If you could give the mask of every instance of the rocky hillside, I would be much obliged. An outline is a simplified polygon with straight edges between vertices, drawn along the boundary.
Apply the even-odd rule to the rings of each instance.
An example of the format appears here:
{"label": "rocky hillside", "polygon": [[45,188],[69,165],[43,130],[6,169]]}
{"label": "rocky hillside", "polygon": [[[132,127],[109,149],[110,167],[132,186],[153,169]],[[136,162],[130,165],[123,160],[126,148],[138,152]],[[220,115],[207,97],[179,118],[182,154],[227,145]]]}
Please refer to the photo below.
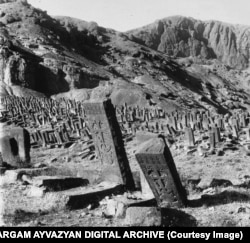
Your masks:
{"label": "rocky hillside", "polygon": [[174,16],[157,21],[147,26],[134,30],[128,32],[131,39],[135,41],[172,56],[179,57],[200,57],[206,59],[216,58],[231,67],[241,69],[247,68],[249,66],[250,54],[250,26],[236,26],[216,21],[208,21],[204,22],[190,18],[179,16]]}
{"label": "rocky hillside", "polygon": [[[71,88],[94,88],[99,80],[105,80],[108,78],[103,70],[99,71],[95,64],[90,61],[85,59],[82,54],[96,58],[98,50],[92,50],[95,45],[95,38],[85,30],[77,31],[76,35],[73,28],[62,26],[59,21],[53,19],[43,11],[34,8],[24,1],[19,1],[12,3],[0,4],[1,44],[1,49],[0,80],[7,85],[19,85],[45,93],[50,94],[67,91]],[[95,72],[91,71],[92,68]]]}
{"label": "rocky hillside", "polygon": [[242,107],[248,108],[250,104],[250,75],[248,70],[238,70],[234,68],[247,68],[249,56],[248,35],[247,28],[243,29],[215,22],[210,24],[190,19],[179,17],[164,19],[144,28],[124,33],[101,27],[95,22],[88,22],[68,17],[51,17],[44,11],[35,8],[23,0],[14,1],[0,0],[0,96],[11,94],[23,96],[32,95],[39,96],[75,98],[79,100],[89,99],[91,97],[110,97],[115,105],[127,103],[132,105],[151,106],[160,106],[167,110],[194,108],[210,109],[220,112],[224,112]]}

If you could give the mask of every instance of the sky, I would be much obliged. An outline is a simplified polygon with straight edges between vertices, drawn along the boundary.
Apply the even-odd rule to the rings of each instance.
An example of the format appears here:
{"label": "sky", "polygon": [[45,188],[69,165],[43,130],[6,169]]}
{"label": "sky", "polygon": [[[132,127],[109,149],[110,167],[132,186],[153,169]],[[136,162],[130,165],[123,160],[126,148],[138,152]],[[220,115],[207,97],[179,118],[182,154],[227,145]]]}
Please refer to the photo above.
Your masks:
{"label": "sky", "polygon": [[101,26],[114,29],[120,31],[125,31],[144,26],[153,22],[159,19],[175,15],[182,15],[187,17],[191,17],[202,20],[217,20],[229,23],[236,24],[250,25],[250,0],[28,0],[28,2],[34,6],[47,11],[48,14],[54,16],[68,16],[88,21],[92,21],[96,22]]}

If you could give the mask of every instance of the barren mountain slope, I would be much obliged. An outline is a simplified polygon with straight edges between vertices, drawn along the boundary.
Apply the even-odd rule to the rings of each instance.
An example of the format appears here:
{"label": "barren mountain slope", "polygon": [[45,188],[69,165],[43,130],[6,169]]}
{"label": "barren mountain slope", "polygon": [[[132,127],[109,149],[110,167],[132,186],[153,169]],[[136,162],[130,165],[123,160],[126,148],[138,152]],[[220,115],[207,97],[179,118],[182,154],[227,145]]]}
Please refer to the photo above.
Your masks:
{"label": "barren mountain slope", "polygon": [[[211,43],[206,42],[205,36],[211,36],[213,29],[208,33],[208,24],[190,19],[179,17],[169,18],[155,23],[145,28],[127,33],[122,33],[101,27],[96,24],[68,17],[49,17],[45,11],[34,8],[25,1],[4,1],[0,6],[0,44],[1,48],[0,73],[1,95],[10,94],[27,95],[25,87],[55,98],[59,96],[74,97],[74,90],[80,89],[77,93],[77,99],[83,98],[110,96],[115,104],[127,103],[135,105],[139,104],[145,106],[158,105],[170,110],[177,108],[202,108],[225,112],[230,108],[247,107],[249,103],[249,84],[250,78],[247,70],[243,71],[236,70],[224,64],[228,62],[234,66],[247,67],[247,41],[237,41],[237,54],[234,50],[235,43],[233,39],[217,38],[219,43],[216,50]],[[230,33],[237,28],[218,23],[223,31]],[[179,46],[177,56],[186,58],[175,58],[168,56],[164,52],[172,56],[176,51],[175,46]],[[246,30],[242,38],[249,33]],[[242,50],[241,54],[238,50],[239,45]],[[17,85],[24,89],[16,89]],[[203,48],[198,47],[204,42]],[[193,43],[191,49],[189,43]],[[134,37],[131,39],[132,32]]]}

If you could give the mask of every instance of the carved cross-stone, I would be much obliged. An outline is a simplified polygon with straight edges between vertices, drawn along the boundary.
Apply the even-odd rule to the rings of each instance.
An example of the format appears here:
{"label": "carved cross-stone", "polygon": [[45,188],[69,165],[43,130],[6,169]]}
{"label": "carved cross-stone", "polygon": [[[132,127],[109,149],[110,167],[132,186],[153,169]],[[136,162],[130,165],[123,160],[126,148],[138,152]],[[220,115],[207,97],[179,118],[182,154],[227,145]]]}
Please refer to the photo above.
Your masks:
{"label": "carved cross-stone", "polygon": [[115,109],[112,104],[110,98],[106,100],[91,100],[84,103],[84,107],[90,132],[93,138],[95,148],[102,164],[102,172],[106,180],[110,180],[118,182],[123,184],[129,189],[134,189],[134,182],[127,157],[122,138],[122,134],[118,123],[116,117]]}
{"label": "carved cross-stone", "polygon": [[158,137],[157,138],[153,138],[146,142],[143,146],[136,154],[136,158],[143,172],[154,195],[157,201],[159,207],[182,207],[186,205],[187,199],[186,192],[182,185],[173,159],[170,151],[166,143],[164,138]]}

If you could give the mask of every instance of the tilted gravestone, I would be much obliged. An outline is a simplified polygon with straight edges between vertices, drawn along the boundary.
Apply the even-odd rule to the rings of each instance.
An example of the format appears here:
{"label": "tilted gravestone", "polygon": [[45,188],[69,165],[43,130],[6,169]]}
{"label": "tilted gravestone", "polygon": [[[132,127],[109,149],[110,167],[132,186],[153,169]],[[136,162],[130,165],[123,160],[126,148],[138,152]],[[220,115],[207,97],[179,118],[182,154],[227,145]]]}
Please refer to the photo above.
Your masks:
{"label": "tilted gravestone", "polygon": [[164,138],[159,137],[157,138],[153,138],[146,142],[142,147],[136,154],[136,158],[143,172],[154,195],[157,201],[159,207],[184,207],[187,203],[187,199],[186,192],[182,185],[170,151],[166,143]]}
{"label": "tilted gravestone", "polygon": [[86,114],[88,125],[94,142],[95,148],[102,164],[102,173],[105,179],[124,184],[128,189],[134,189],[134,182],[127,157],[122,138],[122,134],[118,123],[116,117],[115,110],[112,104],[110,98],[106,100],[91,100],[84,103],[85,114]]}

